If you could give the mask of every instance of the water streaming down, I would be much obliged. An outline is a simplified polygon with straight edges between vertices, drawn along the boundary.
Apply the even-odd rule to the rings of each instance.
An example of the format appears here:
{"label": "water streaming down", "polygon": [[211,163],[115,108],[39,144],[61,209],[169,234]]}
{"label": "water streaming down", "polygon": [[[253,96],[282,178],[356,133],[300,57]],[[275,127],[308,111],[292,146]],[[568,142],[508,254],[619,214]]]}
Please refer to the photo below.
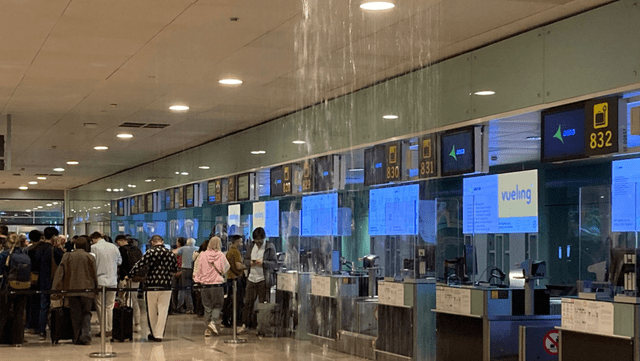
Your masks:
{"label": "water streaming down", "polygon": [[[341,329],[375,337],[378,333],[377,319],[373,319],[373,308],[358,297],[367,294],[368,284],[360,284],[355,291],[340,288],[341,296],[352,291],[354,297],[344,299],[339,313],[335,312],[338,306],[326,304],[327,298],[315,297],[311,279],[316,274],[328,275],[335,271],[337,257],[340,270],[348,269],[353,274],[366,274],[362,260],[367,253],[380,256],[380,269],[375,272],[377,277],[413,278],[405,261],[413,258],[416,247],[427,242],[414,234],[394,237],[373,237],[369,235],[369,191],[364,186],[364,147],[438,127],[437,110],[442,101],[438,67],[428,67],[439,60],[441,7],[438,1],[410,0],[399,2],[395,9],[379,12],[370,12],[360,9],[360,0],[302,0],[302,10],[294,38],[296,108],[303,109],[294,115],[299,139],[305,142],[300,148],[306,156],[339,153],[340,157],[330,160],[342,164],[348,177],[351,171],[360,175],[338,192],[336,212],[337,224],[321,224],[320,230],[310,231],[303,223],[313,218],[303,214],[305,201],[298,198],[281,204],[283,249],[286,255],[285,268],[308,273],[309,277],[300,277],[300,294],[310,294],[308,302],[303,299],[295,305],[298,336],[308,333],[333,339]],[[439,215],[451,214],[452,223],[459,221],[456,199],[439,201]],[[406,147],[406,161],[417,166],[417,139],[413,137]],[[436,198],[439,184],[431,184],[427,191],[429,199]],[[327,165],[316,161],[316,175]],[[304,169],[294,170],[294,177],[303,178]],[[461,240],[456,231],[455,240],[457,254]],[[398,118],[380,121],[384,115],[394,115]],[[401,178],[417,180],[417,176],[406,174]],[[323,217],[314,217],[316,222]]]}

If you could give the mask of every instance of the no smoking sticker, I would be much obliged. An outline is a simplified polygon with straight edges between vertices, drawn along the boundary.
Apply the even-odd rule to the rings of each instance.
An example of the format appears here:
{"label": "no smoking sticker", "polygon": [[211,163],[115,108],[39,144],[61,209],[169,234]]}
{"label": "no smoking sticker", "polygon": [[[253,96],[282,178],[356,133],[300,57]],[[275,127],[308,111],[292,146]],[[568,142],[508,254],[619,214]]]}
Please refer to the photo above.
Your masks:
{"label": "no smoking sticker", "polygon": [[551,330],[544,336],[543,341],[543,345],[545,350],[548,354],[553,356],[558,355],[559,351],[559,330]]}

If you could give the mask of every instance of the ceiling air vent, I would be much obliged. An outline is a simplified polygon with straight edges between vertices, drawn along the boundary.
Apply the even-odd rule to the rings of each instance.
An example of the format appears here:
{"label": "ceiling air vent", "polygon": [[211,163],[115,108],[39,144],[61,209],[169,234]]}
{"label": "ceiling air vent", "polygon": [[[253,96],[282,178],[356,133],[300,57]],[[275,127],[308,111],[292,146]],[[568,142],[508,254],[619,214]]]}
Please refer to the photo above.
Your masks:
{"label": "ceiling air vent", "polygon": [[141,128],[146,124],[142,123],[138,123],[127,122],[123,123],[118,127],[131,128]]}
{"label": "ceiling air vent", "polygon": [[143,128],[144,128],[163,129],[169,126],[169,124],[165,124],[149,123],[150,124],[146,124]]}

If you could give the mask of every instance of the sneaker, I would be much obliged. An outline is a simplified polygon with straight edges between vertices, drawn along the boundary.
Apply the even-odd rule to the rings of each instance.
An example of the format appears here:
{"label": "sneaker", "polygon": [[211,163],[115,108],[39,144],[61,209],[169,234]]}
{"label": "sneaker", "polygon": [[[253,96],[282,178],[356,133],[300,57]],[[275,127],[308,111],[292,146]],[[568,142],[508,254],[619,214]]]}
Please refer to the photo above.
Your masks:
{"label": "sneaker", "polygon": [[245,325],[243,325],[237,329],[237,334],[239,334],[246,333],[248,329],[247,328]]}
{"label": "sneaker", "polygon": [[219,333],[213,321],[210,321],[208,325],[208,330],[210,330],[212,334],[216,335],[220,334]]}
{"label": "sneaker", "polygon": [[40,333],[39,336],[39,340],[47,340],[46,332],[42,333]]}
{"label": "sneaker", "polygon": [[204,336],[205,337],[211,337],[212,333],[210,332],[212,331],[207,328],[205,331]]}

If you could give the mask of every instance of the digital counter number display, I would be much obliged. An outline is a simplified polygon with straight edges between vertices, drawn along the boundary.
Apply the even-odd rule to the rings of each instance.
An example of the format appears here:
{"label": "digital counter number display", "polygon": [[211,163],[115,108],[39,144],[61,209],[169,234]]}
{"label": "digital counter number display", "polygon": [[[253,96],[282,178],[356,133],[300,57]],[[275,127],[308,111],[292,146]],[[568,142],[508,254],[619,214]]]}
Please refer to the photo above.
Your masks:
{"label": "digital counter number display", "polygon": [[401,162],[402,158],[401,147],[401,143],[399,142],[388,143],[386,150],[386,165],[385,170],[386,176],[386,181],[388,182],[401,180],[402,173],[401,170]]}
{"label": "digital counter number display", "polygon": [[429,178],[437,176],[437,159],[436,152],[437,138],[436,134],[431,134],[420,138],[419,143],[419,178]]}
{"label": "digital counter number display", "polygon": [[606,98],[608,99],[592,100],[586,102],[586,116],[585,127],[586,131],[585,148],[587,156],[602,155],[618,152],[618,97]]}

